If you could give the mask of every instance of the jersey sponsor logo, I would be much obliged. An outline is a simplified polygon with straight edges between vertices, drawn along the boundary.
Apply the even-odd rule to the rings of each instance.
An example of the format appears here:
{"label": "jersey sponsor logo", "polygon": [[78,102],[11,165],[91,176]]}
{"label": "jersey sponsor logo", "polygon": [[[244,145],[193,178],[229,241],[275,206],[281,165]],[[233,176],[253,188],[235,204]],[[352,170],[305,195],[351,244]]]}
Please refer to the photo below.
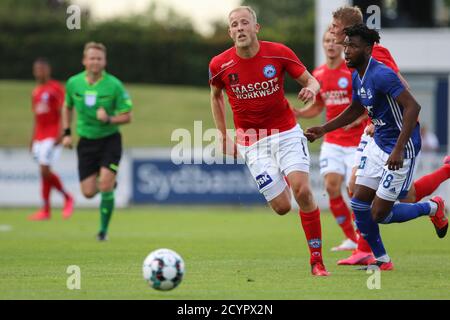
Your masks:
{"label": "jersey sponsor logo", "polygon": [[316,249],[320,248],[322,243],[321,240],[322,239],[314,238],[312,240],[311,238],[308,242],[309,247],[312,248]]}
{"label": "jersey sponsor logo", "polygon": [[390,189],[389,192],[395,194],[396,194],[396,190],[394,186],[393,188]]}
{"label": "jersey sponsor logo", "polygon": [[280,87],[278,83],[278,78],[276,78],[266,81],[253,83],[245,85],[237,86],[231,88],[235,95],[237,99],[242,99],[240,100],[259,98],[269,96],[280,90]]}
{"label": "jersey sponsor logo", "polygon": [[260,190],[269,185],[273,180],[270,175],[266,172],[263,172],[263,173],[259,175],[256,177],[256,181]]}
{"label": "jersey sponsor logo", "polygon": [[347,90],[329,90],[331,91],[326,91],[321,93],[321,95],[322,99],[327,107],[329,106],[342,105],[346,105],[350,104],[350,99],[348,96]]}
{"label": "jersey sponsor logo", "polygon": [[232,73],[228,75],[230,85],[237,85],[239,82],[239,78],[237,73]]}
{"label": "jersey sponsor logo", "polygon": [[320,161],[320,167],[321,169],[327,167],[328,167],[328,159],[323,159],[321,160]]}
{"label": "jersey sponsor logo", "polygon": [[387,124],[381,119],[373,119],[371,120],[374,125],[380,127],[384,126]]}
{"label": "jersey sponsor logo", "polygon": [[276,73],[276,68],[272,65],[266,65],[263,69],[263,73],[265,77],[269,79],[274,77],[275,76],[277,72]]}
{"label": "jersey sponsor logo", "polygon": [[338,86],[342,89],[346,89],[348,87],[349,83],[348,79],[344,77],[341,77],[338,81]]}
{"label": "jersey sponsor logo", "polygon": [[96,104],[97,100],[97,92],[93,91],[87,91],[85,92],[84,101],[86,106],[88,107],[92,107]]}

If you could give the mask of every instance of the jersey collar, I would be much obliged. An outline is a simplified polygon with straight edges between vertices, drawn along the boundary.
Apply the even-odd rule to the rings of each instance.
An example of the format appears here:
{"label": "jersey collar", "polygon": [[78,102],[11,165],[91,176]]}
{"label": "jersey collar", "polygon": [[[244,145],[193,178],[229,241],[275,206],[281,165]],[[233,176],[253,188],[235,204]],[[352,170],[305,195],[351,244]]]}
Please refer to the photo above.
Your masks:
{"label": "jersey collar", "polygon": [[84,71],[84,79],[87,85],[91,87],[94,87],[98,85],[105,77],[106,72],[103,69],[101,77],[95,82],[91,84],[88,80],[87,77],[87,71]]}
{"label": "jersey collar", "polygon": [[363,76],[361,80],[359,73],[357,71],[357,74],[361,84],[362,85],[365,79],[366,74],[372,63],[372,55],[370,58],[367,66]]}

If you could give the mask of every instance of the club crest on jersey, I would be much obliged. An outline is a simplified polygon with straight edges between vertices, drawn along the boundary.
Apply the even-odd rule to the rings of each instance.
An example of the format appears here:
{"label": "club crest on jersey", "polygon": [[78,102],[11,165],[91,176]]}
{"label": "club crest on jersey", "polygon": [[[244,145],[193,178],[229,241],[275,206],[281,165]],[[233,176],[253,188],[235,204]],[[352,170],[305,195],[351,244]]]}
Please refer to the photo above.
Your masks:
{"label": "club crest on jersey", "polygon": [[272,182],[273,182],[272,178],[270,176],[267,172],[263,172],[263,173],[259,175],[256,177],[256,181],[260,190],[267,186],[268,185]]}
{"label": "club crest on jersey", "polygon": [[49,100],[49,94],[48,92],[44,92],[41,97],[41,101],[45,103],[47,103]]}
{"label": "club crest on jersey", "polygon": [[342,89],[346,89],[348,87],[349,83],[348,79],[344,77],[341,77],[338,81],[338,86]]}
{"label": "club crest on jersey", "polygon": [[86,106],[88,107],[92,107],[96,104],[97,96],[97,92],[93,91],[88,91],[84,93],[86,94],[85,95],[84,100]]}
{"label": "club crest on jersey", "polygon": [[373,98],[372,93],[370,89],[365,90],[362,86],[358,91],[358,95],[363,99],[371,99]]}
{"label": "club crest on jersey", "polygon": [[228,75],[230,85],[235,85],[239,83],[239,78],[237,73],[232,73]]}
{"label": "club crest on jersey", "polygon": [[266,65],[263,69],[264,76],[267,78],[273,78],[276,74],[276,68],[272,65]]}

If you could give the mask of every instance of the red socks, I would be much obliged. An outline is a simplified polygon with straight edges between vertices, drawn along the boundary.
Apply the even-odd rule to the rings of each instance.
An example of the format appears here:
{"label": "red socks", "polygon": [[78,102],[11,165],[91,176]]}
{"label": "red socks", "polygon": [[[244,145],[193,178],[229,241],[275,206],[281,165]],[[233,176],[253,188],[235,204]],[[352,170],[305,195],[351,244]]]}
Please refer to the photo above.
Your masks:
{"label": "red socks", "polygon": [[51,182],[51,186],[55,188],[62,193],[63,193],[64,196],[67,197],[67,195],[65,191],[64,190],[62,183],[60,179],[57,175],[52,172],[51,174],[50,172],[49,181]]}
{"label": "red socks", "polygon": [[300,210],[299,214],[301,219],[301,223],[305,233],[311,255],[310,259],[310,263],[312,264],[320,262],[321,263],[323,262],[322,257],[322,239],[321,234],[320,211],[318,207],[317,209],[311,212],[307,213]]}
{"label": "red socks", "polygon": [[432,173],[424,176],[414,182],[414,186],[416,191],[416,202],[420,201],[422,198],[431,194],[438,188],[440,184],[450,178],[450,165],[445,165]]}
{"label": "red socks", "polygon": [[67,198],[68,194],[65,192],[60,179],[56,174],[52,173],[50,173],[50,174],[47,178],[41,177],[42,196],[43,202],[43,209],[48,212],[50,212],[50,195],[52,187],[56,188],[59,191]]}
{"label": "red socks", "polygon": [[47,179],[42,177],[41,182],[43,204],[43,208],[46,212],[50,212],[50,200],[51,182]]}
{"label": "red socks", "polygon": [[330,199],[329,203],[330,205],[330,209],[338,224],[341,228],[348,239],[350,239],[356,243],[357,241],[357,236],[352,223],[351,213],[344,200],[342,196],[338,196],[340,197],[334,199]]}

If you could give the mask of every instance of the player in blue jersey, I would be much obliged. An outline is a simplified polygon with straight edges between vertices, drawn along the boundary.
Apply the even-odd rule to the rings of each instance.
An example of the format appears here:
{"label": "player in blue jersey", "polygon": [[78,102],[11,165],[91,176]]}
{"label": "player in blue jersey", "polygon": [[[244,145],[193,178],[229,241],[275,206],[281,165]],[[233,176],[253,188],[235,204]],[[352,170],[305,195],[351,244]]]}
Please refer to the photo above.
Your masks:
{"label": "player in blue jersey", "polygon": [[376,259],[374,264],[382,270],[392,270],[393,266],[381,239],[378,223],[387,224],[405,222],[426,215],[430,217],[440,239],[446,235],[448,224],[444,202],[441,197],[434,197],[430,201],[418,203],[394,203],[398,199],[406,195],[412,181],[416,159],[421,149],[420,126],[417,120],[420,110],[419,105],[394,72],[371,56],[373,45],[380,40],[378,32],[370,29],[362,23],[345,29],[346,37],[344,43],[345,60],[348,67],[355,69],[352,76],[353,98],[351,105],[338,117],[322,126],[306,130],[305,135],[311,142],[329,132],[353,122],[367,110],[375,129],[374,139],[365,147],[357,173],[355,193],[351,202],[356,218],[357,227],[370,246]]}

